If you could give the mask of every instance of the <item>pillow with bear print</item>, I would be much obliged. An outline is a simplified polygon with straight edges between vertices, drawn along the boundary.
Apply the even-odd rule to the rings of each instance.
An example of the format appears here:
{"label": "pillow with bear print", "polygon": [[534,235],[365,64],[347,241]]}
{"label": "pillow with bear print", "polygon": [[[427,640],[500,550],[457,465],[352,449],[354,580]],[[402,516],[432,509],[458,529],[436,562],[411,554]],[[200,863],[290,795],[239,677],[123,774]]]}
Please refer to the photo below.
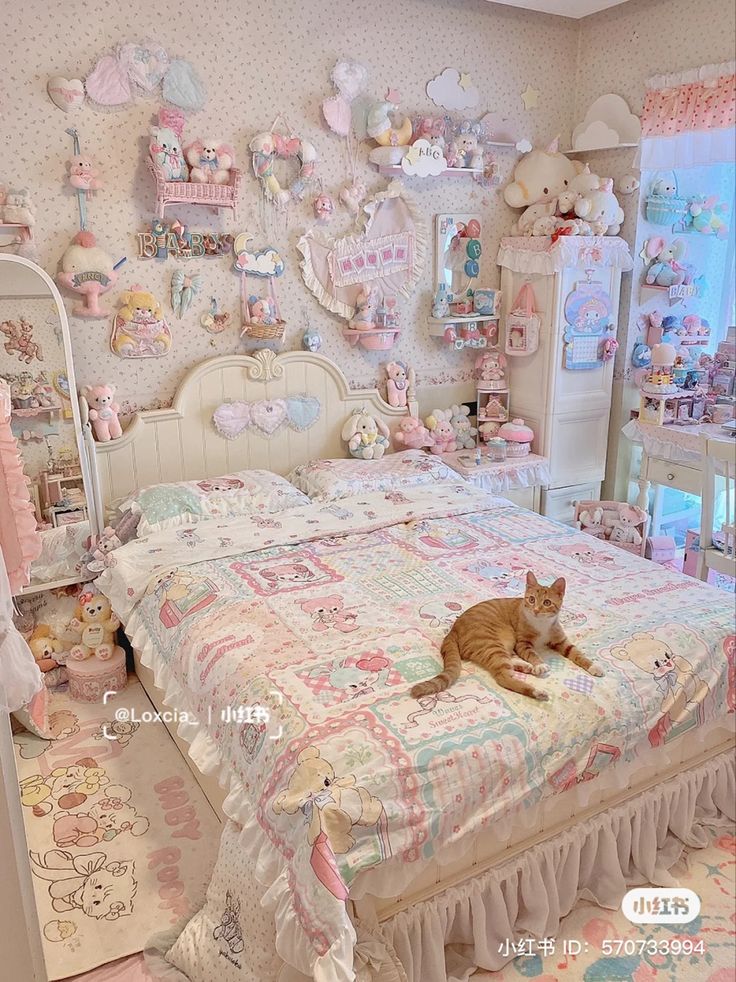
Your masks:
{"label": "pillow with bear print", "polygon": [[359,494],[382,491],[386,492],[443,482],[463,483],[463,478],[438,456],[428,454],[421,450],[410,449],[386,455],[377,460],[345,459],[314,459],[298,466],[287,476],[292,485],[309,496],[314,502],[329,502]]}
{"label": "pillow with bear print", "polygon": [[273,513],[310,503],[310,499],[281,476],[266,470],[246,470],[223,476],[195,481],[159,484],[138,490],[119,507],[141,516],[136,535],[142,537],[151,533],[182,525],[192,524],[215,518],[219,519],[251,514]]}

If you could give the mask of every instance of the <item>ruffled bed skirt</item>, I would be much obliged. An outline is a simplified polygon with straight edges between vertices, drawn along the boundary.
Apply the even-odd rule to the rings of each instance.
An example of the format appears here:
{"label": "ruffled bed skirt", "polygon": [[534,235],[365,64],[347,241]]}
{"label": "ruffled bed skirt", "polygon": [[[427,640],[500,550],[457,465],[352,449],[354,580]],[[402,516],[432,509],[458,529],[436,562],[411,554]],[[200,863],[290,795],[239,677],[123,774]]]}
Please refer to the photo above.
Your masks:
{"label": "ruffled bed skirt", "polygon": [[[366,899],[349,904],[357,937],[353,953],[353,968],[358,982],[466,982],[476,969],[499,970],[511,959],[498,952],[506,941],[557,935],[561,920],[580,898],[616,910],[626,890],[635,884],[675,885],[670,872],[686,847],[699,848],[708,844],[707,830],[736,820],[736,761],[729,751],[516,855],[507,862],[378,923]],[[274,902],[275,885],[268,891],[248,850],[246,828],[230,820],[223,835],[221,851],[204,908],[191,919],[166,958],[194,982],[308,982],[308,977],[281,961],[276,954],[275,921],[289,920]],[[221,956],[216,933],[229,890],[234,893],[246,887],[249,911],[243,912],[244,945],[237,970]],[[319,978],[334,980],[346,978],[342,970],[322,963]],[[154,974],[163,962],[150,949],[146,954]],[[165,978],[178,982],[182,977],[173,971]],[[171,938],[159,948],[167,951]]]}
{"label": "ruffled bed skirt", "polygon": [[580,898],[616,910],[626,890],[636,884],[675,885],[669,872],[686,847],[700,848],[708,844],[707,828],[736,820],[736,765],[733,753],[724,753],[708,762],[519,854],[508,862],[399,913],[379,925],[373,922],[361,903],[357,904],[356,974],[360,982],[465,982],[476,968],[499,971],[510,959],[498,952],[505,941],[556,936],[561,920]]}

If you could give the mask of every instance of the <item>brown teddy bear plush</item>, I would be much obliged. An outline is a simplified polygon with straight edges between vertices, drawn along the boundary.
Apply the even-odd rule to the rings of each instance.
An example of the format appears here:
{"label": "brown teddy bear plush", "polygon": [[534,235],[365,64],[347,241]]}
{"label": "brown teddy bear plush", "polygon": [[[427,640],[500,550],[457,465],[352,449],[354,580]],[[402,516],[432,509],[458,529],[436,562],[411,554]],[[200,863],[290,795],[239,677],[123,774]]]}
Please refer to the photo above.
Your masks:
{"label": "brown teddy bear plush", "polygon": [[116,631],[120,626],[120,622],[113,614],[109,601],[103,595],[85,592],[79,595],[79,603],[75,612],[75,616],[70,623],[70,628],[78,633],[79,639],[70,650],[69,657],[74,660],[81,661],[94,655],[104,661],[111,658],[115,650],[114,636]]}
{"label": "brown teddy bear plush", "polygon": [[39,624],[34,630],[28,641],[29,646],[32,652],[37,665],[42,673],[46,673],[59,666],[60,662],[56,660],[55,656],[64,651],[64,644],[52,635],[50,627],[44,624]]}
{"label": "brown teddy bear plush", "polygon": [[376,824],[384,813],[382,803],[365,788],[356,785],[354,775],[336,778],[333,766],[320,755],[319,748],[308,746],[299,753],[296,766],[289,781],[287,790],[281,792],[273,804],[273,811],[278,815],[283,812],[293,815],[302,809],[308,820],[308,841],[312,846],[322,837],[326,837],[334,854],[346,854],[355,842],[351,832],[354,825],[369,826]]}

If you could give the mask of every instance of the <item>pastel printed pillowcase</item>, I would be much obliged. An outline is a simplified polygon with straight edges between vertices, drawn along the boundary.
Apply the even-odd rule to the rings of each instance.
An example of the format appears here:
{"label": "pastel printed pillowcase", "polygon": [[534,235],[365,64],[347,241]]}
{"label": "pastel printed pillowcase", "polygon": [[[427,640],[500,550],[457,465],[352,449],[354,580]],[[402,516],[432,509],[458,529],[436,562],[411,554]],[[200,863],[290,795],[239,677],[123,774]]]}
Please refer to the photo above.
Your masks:
{"label": "pastel printed pillowcase", "polygon": [[137,533],[138,537],[177,526],[192,524],[211,519],[277,512],[311,503],[309,498],[282,477],[265,470],[248,470],[205,480],[160,484],[139,490],[121,505],[121,510],[140,515]]}
{"label": "pastel printed pillowcase", "polygon": [[443,482],[463,483],[463,478],[437,456],[430,455],[420,450],[407,450],[385,456],[377,460],[341,459],[316,459],[297,466],[288,476],[288,481],[315,501],[325,502],[373,492],[395,492],[410,488]]}

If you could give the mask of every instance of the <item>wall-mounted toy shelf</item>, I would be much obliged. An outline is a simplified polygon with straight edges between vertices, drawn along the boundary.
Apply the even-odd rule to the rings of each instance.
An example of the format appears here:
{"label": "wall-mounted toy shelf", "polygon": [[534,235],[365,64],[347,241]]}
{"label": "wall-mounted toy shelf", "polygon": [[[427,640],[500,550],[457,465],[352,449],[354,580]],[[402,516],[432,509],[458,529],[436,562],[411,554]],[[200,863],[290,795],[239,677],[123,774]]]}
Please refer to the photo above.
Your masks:
{"label": "wall-mounted toy shelf", "polygon": [[[438,175],[433,175],[430,179],[447,176],[452,177],[468,175],[482,175],[484,171],[480,168],[457,167],[459,168],[447,168]],[[398,176],[406,178],[412,176],[419,177],[419,175],[407,175],[400,164],[394,164],[392,165],[376,165],[379,173],[383,176]],[[426,180],[426,177],[421,177],[420,180]]]}
{"label": "wall-mounted toy shelf", "polygon": [[442,318],[438,318],[430,317],[428,322],[432,325],[465,324],[476,322],[490,322],[499,320],[499,315],[479,315],[451,316],[452,315]]}
{"label": "wall-mounted toy shelf", "polygon": [[583,153],[592,153],[625,149],[635,149],[639,144],[637,143],[622,143],[618,144],[600,147],[580,148],[573,148],[567,149],[560,151],[565,155],[575,155]]}
{"label": "wall-mounted toy shelf", "polygon": [[21,408],[13,408],[11,411],[11,416],[21,418],[32,418],[47,415],[51,418],[62,410],[60,406],[53,407]]}
{"label": "wall-mounted toy shelf", "polygon": [[473,348],[484,348],[494,341],[497,334],[496,323],[499,316],[483,316],[479,315],[464,317],[451,316],[444,318],[428,318],[430,336],[440,339],[449,346],[459,350],[466,347]]}

